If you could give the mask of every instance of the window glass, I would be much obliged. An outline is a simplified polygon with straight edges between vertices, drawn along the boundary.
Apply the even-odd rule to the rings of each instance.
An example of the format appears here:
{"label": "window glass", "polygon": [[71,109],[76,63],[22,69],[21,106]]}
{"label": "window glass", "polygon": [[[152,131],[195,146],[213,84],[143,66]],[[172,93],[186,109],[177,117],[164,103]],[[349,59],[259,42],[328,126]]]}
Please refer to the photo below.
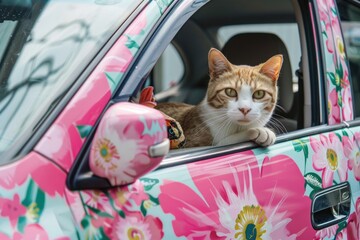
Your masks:
{"label": "window glass", "polygon": [[341,20],[341,25],[345,42],[345,49],[348,57],[350,68],[352,84],[353,91],[354,113],[354,117],[360,117],[360,6],[358,2],[356,5],[350,1],[345,1],[337,1]]}
{"label": "window glass", "polygon": [[[155,98],[160,103],[185,103],[191,105],[203,104],[214,108],[205,98],[209,84],[209,67],[208,58],[210,49],[215,48],[222,52],[230,62],[236,65],[249,65],[253,66],[263,63],[271,57],[279,54],[283,54],[283,63],[277,83],[278,87],[277,105],[274,109],[271,120],[265,124],[279,134],[286,133],[310,126],[311,118],[311,111],[305,111],[305,104],[311,105],[311,100],[304,101],[304,92],[299,93],[299,90],[304,91],[304,82],[309,81],[308,72],[303,70],[308,64],[307,59],[303,59],[303,63],[299,66],[303,50],[300,43],[299,25],[296,21],[294,8],[289,1],[286,5],[278,2],[274,8],[264,8],[266,19],[257,7],[246,5],[247,1],[211,1],[194,14],[183,26],[176,35],[167,49],[158,61],[145,86],[154,85],[156,94]],[[187,111],[187,105],[183,105],[186,109],[175,108],[173,104],[168,109],[164,109],[165,113],[176,119],[175,115],[185,123],[183,116],[176,115],[183,111]],[[211,127],[216,126],[217,122],[213,124],[212,119],[205,119],[202,115],[204,123],[199,123],[199,126],[211,125]],[[222,131],[226,132],[230,129],[223,126],[213,130],[214,136]],[[230,13],[218,11],[219,7],[227,4],[232,4],[226,8]],[[226,112],[229,105],[225,104],[217,108]],[[219,114],[226,122],[229,116]],[[239,36],[240,44],[237,37],[233,42],[233,37],[241,34],[245,37]],[[310,87],[306,87],[307,92],[306,96],[310,96]],[[284,8],[284,12],[277,11],[279,6]],[[306,72],[306,76],[303,78],[302,72]],[[242,9],[245,4],[249,9]],[[220,96],[222,90],[217,90]],[[199,127],[199,132],[205,127]],[[235,104],[242,105],[240,101]],[[207,114],[212,115],[205,111],[204,116]],[[222,98],[217,96],[212,99]]]}
{"label": "window glass", "polygon": [[140,4],[141,0],[132,1],[122,0],[103,1],[85,0],[80,1],[60,0],[52,0],[50,1],[0,1],[0,124],[0,155],[10,149],[23,146],[16,144],[16,140],[26,140],[29,135],[47,115],[66,91],[71,87],[78,76],[134,9]]}

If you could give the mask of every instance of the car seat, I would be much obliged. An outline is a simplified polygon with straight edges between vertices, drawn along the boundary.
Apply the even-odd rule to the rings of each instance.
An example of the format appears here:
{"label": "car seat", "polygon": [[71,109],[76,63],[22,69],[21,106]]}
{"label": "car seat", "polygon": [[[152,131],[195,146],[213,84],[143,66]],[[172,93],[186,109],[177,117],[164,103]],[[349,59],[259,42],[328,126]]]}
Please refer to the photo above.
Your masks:
{"label": "car seat", "polygon": [[276,54],[282,54],[284,59],[278,82],[278,105],[280,106],[275,109],[274,120],[275,122],[280,121],[283,127],[276,123],[278,129],[274,129],[280,132],[284,132],[283,126],[287,131],[291,131],[297,129],[296,112],[293,108],[298,106],[294,102],[295,94],[293,90],[293,76],[288,52],[286,47],[282,40],[277,35],[270,33],[261,33],[255,32],[253,33],[241,33],[232,37],[227,41],[222,49],[223,54],[227,57],[230,62],[237,65],[249,65],[254,66],[264,62]]}

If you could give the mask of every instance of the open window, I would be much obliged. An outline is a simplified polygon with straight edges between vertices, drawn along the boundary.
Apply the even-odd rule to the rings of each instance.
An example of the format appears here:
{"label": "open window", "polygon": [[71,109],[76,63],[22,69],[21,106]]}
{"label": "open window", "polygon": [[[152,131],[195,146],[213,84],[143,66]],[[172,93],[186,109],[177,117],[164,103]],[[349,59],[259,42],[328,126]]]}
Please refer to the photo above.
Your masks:
{"label": "open window", "polygon": [[[192,15],[172,40],[166,51],[162,55],[155,66],[149,74],[150,78],[144,86],[151,82],[155,89],[157,102],[180,102],[194,105],[199,104],[205,96],[209,79],[208,60],[208,52],[211,47],[219,48],[232,64],[254,66],[264,62],[272,56],[281,53],[284,57],[283,65],[278,82],[278,102],[272,118],[268,125],[279,135],[303,129],[312,125],[309,70],[307,46],[303,21],[299,3],[295,1],[279,1],[271,3],[259,0],[251,3],[247,1],[224,1],[212,0]],[[168,84],[165,88],[164,83]]]}
{"label": "open window", "polygon": [[[134,56],[134,60],[113,100],[114,105],[122,104],[130,98],[138,96],[141,91],[149,86],[154,87],[155,97],[158,102],[177,102],[195,105],[200,103],[206,94],[209,79],[208,58],[208,52],[213,47],[220,49],[233,64],[259,65],[278,53],[283,54],[284,60],[283,66],[284,72],[280,72],[279,87],[279,106],[276,110],[271,126],[278,134],[284,137],[279,141],[285,141],[310,132],[302,130],[313,125],[313,109],[316,109],[316,104],[311,105],[313,90],[318,90],[310,82],[310,73],[317,64],[309,63],[309,55],[313,50],[312,28],[303,23],[303,14],[310,11],[301,9],[308,6],[304,1],[301,7],[297,1],[282,0],[270,3],[264,0],[258,0],[250,3],[246,0],[213,0],[203,5],[204,1],[182,2],[172,8],[162,20],[149,39],[141,48],[138,55]],[[180,162],[204,159],[210,154],[217,155],[257,147],[248,142],[231,146],[215,147],[211,146],[181,149],[171,151],[161,163],[159,168]],[[89,167],[86,161],[78,161],[79,165],[74,165],[73,169],[77,171],[70,174],[69,188],[74,189],[86,188],[90,186],[101,188],[109,187],[110,183],[101,178],[88,178]],[[318,74],[311,74],[311,82],[316,82]],[[155,114],[150,112],[147,121],[152,122]],[[90,149],[85,149],[82,154],[87,155]],[[165,130],[164,124],[156,129]],[[289,38],[285,33],[293,34],[293,38]],[[123,114],[127,112],[120,108],[119,113]],[[143,108],[136,112],[144,113]],[[112,185],[117,186],[117,179]],[[127,146],[122,141],[121,146]],[[137,119],[143,121],[144,117]],[[133,107],[127,106],[132,111]]]}

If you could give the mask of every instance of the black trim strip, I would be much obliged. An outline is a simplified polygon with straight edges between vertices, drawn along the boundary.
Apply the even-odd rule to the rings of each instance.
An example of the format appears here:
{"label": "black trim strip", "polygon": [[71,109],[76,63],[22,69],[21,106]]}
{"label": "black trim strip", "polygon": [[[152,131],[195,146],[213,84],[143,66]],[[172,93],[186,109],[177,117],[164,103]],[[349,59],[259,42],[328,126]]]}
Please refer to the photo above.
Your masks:
{"label": "black trim strip", "polygon": [[[235,153],[257,148],[260,147],[254,143],[250,142],[243,143],[237,144],[217,147],[211,146],[208,148],[199,150],[193,149],[186,150],[186,152],[182,151],[176,152],[177,151],[170,152],[168,156],[165,158],[157,169],[160,169],[195,162],[202,160]],[[283,143],[286,142],[326,132],[329,132],[347,128],[347,123],[341,123],[341,124],[330,126],[324,125],[318,126],[292,132],[278,136],[275,144]],[[360,120],[356,123],[360,125]]]}
{"label": "black trim strip", "polygon": [[[313,23],[315,27],[315,32],[316,36],[314,36],[313,35],[311,16],[308,16],[307,20],[309,21],[304,25],[308,28],[307,33],[311,31],[311,36],[307,36],[307,43],[311,37],[314,42],[314,38],[316,37],[316,41],[312,46],[311,51],[308,51],[309,54],[308,59],[313,60],[311,63],[310,72],[311,78],[316,76],[316,80],[311,81],[312,83],[312,89],[311,93],[312,97],[312,105],[317,106],[316,108],[312,107],[312,127],[321,124],[326,124],[328,121],[327,109],[327,105],[324,106],[324,103],[327,103],[327,92],[325,82],[326,84],[326,66],[324,60],[324,47],[321,34],[321,27],[320,20],[318,14],[317,2],[313,0],[310,2],[311,10],[309,7],[305,8],[307,11],[302,10],[302,12],[307,12],[309,15],[312,10]],[[318,62],[316,62],[317,56],[318,56]],[[319,52],[316,52],[316,48]],[[315,43],[317,46],[315,48]],[[322,107],[319,105],[322,104]],[[307,3],[307,1],[303,1]]]}

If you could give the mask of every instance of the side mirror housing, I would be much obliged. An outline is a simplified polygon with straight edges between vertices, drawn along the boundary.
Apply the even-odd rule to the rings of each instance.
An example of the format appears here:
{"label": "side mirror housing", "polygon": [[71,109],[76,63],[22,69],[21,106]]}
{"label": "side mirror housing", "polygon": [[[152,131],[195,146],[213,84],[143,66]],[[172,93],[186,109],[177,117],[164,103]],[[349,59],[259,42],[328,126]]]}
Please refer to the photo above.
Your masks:
{"label": "side mirror housing", "polygon": [[69,189],[102,188],[125,185],[134,182],[138,179],[158,166],[169,151],[170,143],[167,134],[167,130],[164,117],[162,113],[154,109],[138,104],[126,102],[121,102],[113,105],[105,112],[96,130],[90,146],[87,150],[86,157],[81,158],[81,163],[75,164],[69,175],[68,183]]}

